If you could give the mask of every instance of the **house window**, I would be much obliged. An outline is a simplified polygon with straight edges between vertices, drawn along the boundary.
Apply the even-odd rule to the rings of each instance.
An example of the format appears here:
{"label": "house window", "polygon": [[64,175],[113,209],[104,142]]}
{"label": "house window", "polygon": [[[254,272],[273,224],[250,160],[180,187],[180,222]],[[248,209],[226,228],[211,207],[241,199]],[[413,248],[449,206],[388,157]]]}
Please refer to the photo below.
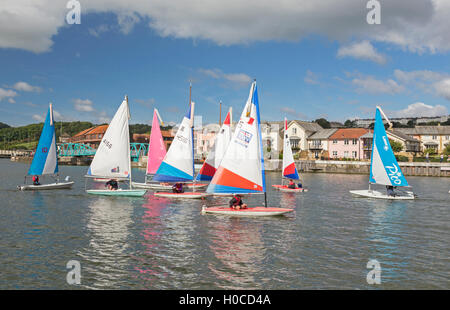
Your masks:
{"label": "house window", "polygon": [[352,144],[355,145],[357,144],[357,139],[352,139]]}
{"label": "house window", "polygon": [[292,130],[293,134],[297,134],[297,128],[293,128]]}
{"label": "house window", "polygon": [[344,151],[344,157],[347,158],[349,157],[349,152],[348,151]]}
{"label": "house window", "polygon": [[357,157],[357,151],[352,151],[352,155],[354,159],[355,158]]}
{"label": "house window", "polygon": [[338,154],[337,151],[333,151],[332,154],[334,157],[337,157]]}
{"label": "house window", "polygon": [[333,140],[333,144],[337,144],[338,141],[337,140]]}
{"label": "house window", "polygon": [[345,139],[344,142],[345,145],[348,145],[349,144],[349,140],[347,139]]}
{"label": "house window", "polygon": [[446,140],[450,140],[450,136],[446,136],[445,138]]}
{"label": "house window", "polygon": [[433,140],[436,140],[437,138],[436,134],[435,136],[434,134],[432,137]]}

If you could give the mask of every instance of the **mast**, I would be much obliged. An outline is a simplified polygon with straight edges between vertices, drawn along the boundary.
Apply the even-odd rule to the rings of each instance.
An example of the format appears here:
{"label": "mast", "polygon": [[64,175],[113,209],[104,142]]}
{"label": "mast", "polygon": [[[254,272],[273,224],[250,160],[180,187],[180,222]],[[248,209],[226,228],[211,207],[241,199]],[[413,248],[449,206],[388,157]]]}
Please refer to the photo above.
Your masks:
{"label": "mast", "polygon": [[128,97],[129,96],[125,95],[125,98],[127,106],[127,117],[128,135],[128,151],[129,161],[128,159],[129,165],[129,183],[130,191],[132,188],[132,179],[131,162],[131,157],[129,147],[130,149],[129,132],[129,125],[128,120],[130,119],[130,115],[128,101]]}
{"label": "mast", "polygon": [[222,105],[222,101],[220,99],[219,106],[219,127],[222,125],[221,120]]}

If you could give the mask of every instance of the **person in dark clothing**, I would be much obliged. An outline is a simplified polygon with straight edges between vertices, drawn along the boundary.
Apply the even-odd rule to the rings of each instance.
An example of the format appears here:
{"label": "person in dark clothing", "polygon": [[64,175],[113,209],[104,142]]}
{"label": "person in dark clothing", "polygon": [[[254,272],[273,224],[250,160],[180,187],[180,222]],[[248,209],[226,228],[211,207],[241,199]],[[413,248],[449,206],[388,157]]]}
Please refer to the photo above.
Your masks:
{"label": "person in dark clothing", "polygon": [[233,197],[229,202],[229,204],[230,208],[237,209],[235,210],[243,209],[247,208],[247,205],[243,203],[242,198],[243,197],[239,194],[237,194],[233,196]]}
{"label": "person in dark clothing", "polygon": [[118,184],[116,180],[115,179],[111,179],[107,182],[106,183],[106,188],[107,186],[109,190],[117,190],[118,188]]}
{"label": "person in dark clothing", "polygon": [[183,185],[182,183],[177,183],[175,184],[174,184],[172,188],[174,194],[175,193],[182,193],[184,192]]}
{"label": "person in dark clothing", "polygon": [[34,175],[32,179],[33,181],[33,185],[40,185],[39,178],[37,175]]}
{"label": "person in dark clothing", "polygon": [[292,179],[289,180],[288,188],[291,189],[296,189],[296,184],[294,183]]}
{"label": "person in dark clothing", "polygon": [[389,185],[386,186],[387,191],[387,195],[390,196],[395,196],[394,189],[394,187]]}

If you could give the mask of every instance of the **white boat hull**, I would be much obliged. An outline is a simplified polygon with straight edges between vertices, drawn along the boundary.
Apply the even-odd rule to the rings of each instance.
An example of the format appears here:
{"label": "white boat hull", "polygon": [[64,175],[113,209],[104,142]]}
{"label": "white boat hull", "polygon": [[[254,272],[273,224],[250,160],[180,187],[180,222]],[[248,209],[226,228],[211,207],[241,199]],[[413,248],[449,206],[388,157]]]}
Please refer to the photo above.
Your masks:
{"label": "white boat hull", "polygon": [[[165,185],[158,183],[146,183],[132,182],[132,186],[136,188],[154,189],[157,190],[171,190],[173,186],[174,185]],[[206,184],[196,184],[195,187],[196,189],[200,189],[205,187],[208,185]],[[186,184],[188,185],[184,185],[184,187],[191,188],[193,188],[193,184]]]}
{"label": "white boat hull", "polygon": [[410,191],[406,192],[398,193],[397,192],[395,196],[390,196],[385,193],[379,192],[381,191],[371,190],[354,190],[350,191],[350,193],[355,196],[369,198],[381,199],[394,200],[412,200],[416,198],[412,191],[411,193]]}
{"label": "white boat hull", "polygon": [[72,181],[68,182],[62,182],[45,184],[37,185],[24,185],[18,186],[18,189],[23,190],[44,190],[63,189],[67,189],[71,188],[74,183],[75,182]]}
{"label": "white boat hull", "polygon": [[119,189],[115,190],[101,189],[90,189],[92,190],[87,190],[85,191],[89,194],[97,195],[112,196],[123,196],[140,197],[146,194],[146,190],[139,189]]}
{"label": "white boat hull", "polygon": [[200,199],[208,196],[209,194],[197,192],[187,192],[181,193],[161,192],[157,192],[153,194],[155,195],[153,196],[160,197],[170,198],[183,199]]}
{"label": "white boat hull", "polygon": [[222,206],[218,207],[202,207],[202,214],[215,214],[235,216],[253,216],[251,217],[259,216],[257,217],[264,216],[276,216],[285,214],[293,211],[293,209],[282,208],[268,207],[249,207],[245,209],[241,209],[237,210],[233,209],[228,206]]}

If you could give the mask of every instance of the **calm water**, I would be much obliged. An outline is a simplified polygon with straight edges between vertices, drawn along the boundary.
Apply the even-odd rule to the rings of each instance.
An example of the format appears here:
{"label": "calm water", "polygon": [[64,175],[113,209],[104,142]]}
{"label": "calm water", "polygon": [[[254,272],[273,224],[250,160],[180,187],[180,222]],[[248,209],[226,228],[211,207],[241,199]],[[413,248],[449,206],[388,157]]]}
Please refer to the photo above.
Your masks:
{"label": "calm water", "polygon": [[[20,192],[15,189],[22,181],[29,165],[2,159],[0,163],[0,198],[2,215],[0,219],[0,289],[73,289],[77,288],[118,289],[369,289],[375,286],[366,283],[367,263],[370,259],[377,259],[381,265],[381,284],[376,287],[384,289],[450,289],[449,178],[407,177],[420,199],[408,202],[372,200],[353,198],[347,190],[367,188],[368,175],[304,174],[304,183],[310,190],[306,193],[294,195],[268,190],[268,200],[271,205],[295,208],[295,212],[287,216],[268,218],[238,218],[200,214],[201,204],[216,204],[226,200],[222,198],[202,201],[175,201],[153,197],[150,191],[144,198],[115,198],[88,196],[84,191],[84,173],[88,167],[60,166],[61,176],[70,175],[75,182],[74,189],[36,192]],[[81,264],[81,286],[73,286],[66,284],[66,262],[77,259]],[[269,185],[278,183],[278,173],[269,173],[266,178]],[[143,180],[144,170],[133,169],[135,180]],[[262,197],[246,198],[249,204],[262,202]]]}

